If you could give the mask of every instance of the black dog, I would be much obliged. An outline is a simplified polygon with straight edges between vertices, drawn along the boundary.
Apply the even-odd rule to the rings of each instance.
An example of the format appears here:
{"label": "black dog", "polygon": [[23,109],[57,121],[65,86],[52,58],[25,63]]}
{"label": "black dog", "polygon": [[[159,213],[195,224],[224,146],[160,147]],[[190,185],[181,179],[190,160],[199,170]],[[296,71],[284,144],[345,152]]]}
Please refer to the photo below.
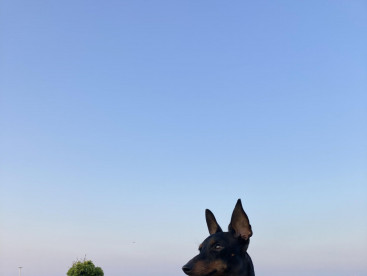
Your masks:
{"label": "black dog", "polygon": [[228,232],[223,232],[216,220],[213,214],[210,210],[206,209],[206,220],[210,235],[204,241],[199,247],[199,254],[182,267],[183,272],[190,276],[254,276],[255,274],[253,264],[251,259],[247,252],[247,249],[249,245],[249,240],[253,233],[247,216],[243,209],[240,198],[237,202],[232,214],[231,221],[228,228]]}

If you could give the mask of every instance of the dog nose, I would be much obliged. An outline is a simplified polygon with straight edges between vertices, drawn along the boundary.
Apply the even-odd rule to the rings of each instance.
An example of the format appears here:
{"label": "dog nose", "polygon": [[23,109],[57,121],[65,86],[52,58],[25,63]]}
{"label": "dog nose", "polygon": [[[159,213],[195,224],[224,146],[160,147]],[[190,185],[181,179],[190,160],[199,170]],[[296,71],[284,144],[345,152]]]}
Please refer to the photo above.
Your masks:
{"label": "dog nose", "polygon": [[185,274],[189,275],[189,274],[191,271],[191,267],[186,264],[186,265],[183,266],[182,269]]}

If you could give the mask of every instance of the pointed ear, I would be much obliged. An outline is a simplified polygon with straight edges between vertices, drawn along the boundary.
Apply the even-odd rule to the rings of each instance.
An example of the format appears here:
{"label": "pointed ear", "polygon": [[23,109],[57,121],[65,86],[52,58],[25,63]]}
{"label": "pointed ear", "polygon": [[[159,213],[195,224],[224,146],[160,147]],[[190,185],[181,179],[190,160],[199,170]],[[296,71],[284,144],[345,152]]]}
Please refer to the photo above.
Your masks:
{"label": "pointed ear", "polygon": [[222,230],[220,226],[218,224],[215,218],[213,213],[210,210],[206,209],[205,214],[207,224],[210,235],[220,232],[222,232]]}
{"label": "pointed ear", "polygon": [[253,234],[249,220],[246,214],[243,209],[242,204],[240,199],[238,199],[238,200],[232,214],[231,221],[228,228],[229,232],[233,232],[235,236],[236,237],[240,237],[245,240],[248,240],[252,235]]}

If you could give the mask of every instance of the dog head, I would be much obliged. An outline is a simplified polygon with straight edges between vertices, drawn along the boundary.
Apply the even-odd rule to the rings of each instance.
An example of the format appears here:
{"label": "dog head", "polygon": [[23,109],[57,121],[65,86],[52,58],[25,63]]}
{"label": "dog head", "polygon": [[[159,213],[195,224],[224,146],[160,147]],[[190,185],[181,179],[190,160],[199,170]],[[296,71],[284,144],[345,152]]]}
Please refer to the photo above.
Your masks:
{"label": "dog head", "polygon": [[[252,262],[247,252],[250,238],[253,233],[247,216],[243,209],[240,198],[237,202],[232,214],[231,221],[228,227],[228,232],[223,232],[211,211],[207,209],[205,213],[207,225],[210,235],[199,245],[199,254],[192,259],[186,264],[182,268],[185,273],[190,276],[214,276],[235,275],[253,275],[250,271],[253,271]],[[245,271],[249,271],[247,274],[244,274]]]}

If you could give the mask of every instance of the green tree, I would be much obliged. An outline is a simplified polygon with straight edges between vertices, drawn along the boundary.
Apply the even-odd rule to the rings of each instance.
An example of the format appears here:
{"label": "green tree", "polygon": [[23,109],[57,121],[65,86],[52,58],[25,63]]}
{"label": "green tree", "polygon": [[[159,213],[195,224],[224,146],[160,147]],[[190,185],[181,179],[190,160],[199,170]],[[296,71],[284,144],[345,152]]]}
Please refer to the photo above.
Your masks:
{"label": "green tree", "polygon": [[73,263],[72,267],[68,270],[67,275],[68,276],[104,276],[104,272],[103,271],[100,267],[96,267],[91,260],[85,260],[85,259],[82,261],[78,260]]}

